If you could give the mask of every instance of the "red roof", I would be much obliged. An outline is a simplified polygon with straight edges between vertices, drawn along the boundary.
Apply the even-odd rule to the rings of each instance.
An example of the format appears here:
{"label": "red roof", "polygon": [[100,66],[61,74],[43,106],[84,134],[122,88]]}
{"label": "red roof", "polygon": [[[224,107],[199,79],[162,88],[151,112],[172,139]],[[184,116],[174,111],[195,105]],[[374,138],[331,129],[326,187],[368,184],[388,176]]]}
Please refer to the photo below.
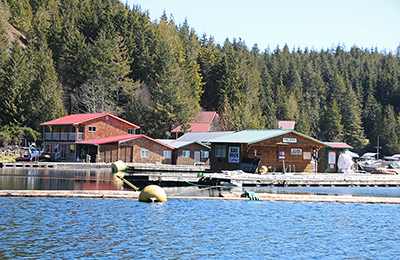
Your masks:
{"label": "red roof", "polygon": [[[219,118],[219,114],[215,111],[200,111],[196,116],[194,121],[186,124],[190,126],[188,130],[190,132],[209,132],[211,127],[212,122],[215,116],[218,120]],[[181,132],[182,130],[180,125],[176,124],[172,129],[171,132]]]}
{"label": "red roof", "polygon": [[281,120],[283,121],[278,121],[278,123],[279,129],[288,130],[294,130],[295,125],[295,121],[285,121]]}
{"label": "red roof", "polygon": [[330,145],[334,148],[352,149],[353,149],[353,147],[345,143],[341,143],[325,142]]}
{"label": "red roof", "polygon": [[[210,124],[208,123],[188,123],[186,124],[190,126],[187,132],[209,132],[210,130]],[[171,130],[171,132],[181,132],[182,130],[180,125]]]}
{"label": "red roof", "polygon": [[44,126],[49,125],[77,125],[83,123],[87,121],[106,116],[109,116],[126,123],[126,124],[130,125],[135,128],[140,128],[140,127],[132,123],[118,117],[109,113],[94,113],[92,114],[74,114],[60,118],[40,124],[40,125]]}
{"label": "red roof", "polygon": [[119,143],[143,137],[153,141],[167,147],[171,149],[175,149],[173,147],[165,144],[159,141],[145,135],[118,135],[120,136],[115,136],[103,138],[88,140],[76,142],[76,144],[90,144],[97,145],[110,143],[119,142]]}
{"label": "red roof", "polygon": [[219,117],[216,111],[201,111],[196,115],[195,120],[195,122],[198,123],[208,123],[210,124],[215,116]]}

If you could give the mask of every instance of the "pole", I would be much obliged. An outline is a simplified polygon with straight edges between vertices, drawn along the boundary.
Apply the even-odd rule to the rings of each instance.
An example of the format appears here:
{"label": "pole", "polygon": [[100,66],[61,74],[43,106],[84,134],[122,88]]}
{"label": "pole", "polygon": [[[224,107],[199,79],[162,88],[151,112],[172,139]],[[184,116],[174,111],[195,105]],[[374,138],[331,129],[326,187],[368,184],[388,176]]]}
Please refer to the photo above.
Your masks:
{"label": "pole", "polygon": [[376,146],[377,150],[377,154],[376,158],[378,161],[379,157],[379,147],[380,149],[379,144],[379,135],[377,138],[377,148]]}

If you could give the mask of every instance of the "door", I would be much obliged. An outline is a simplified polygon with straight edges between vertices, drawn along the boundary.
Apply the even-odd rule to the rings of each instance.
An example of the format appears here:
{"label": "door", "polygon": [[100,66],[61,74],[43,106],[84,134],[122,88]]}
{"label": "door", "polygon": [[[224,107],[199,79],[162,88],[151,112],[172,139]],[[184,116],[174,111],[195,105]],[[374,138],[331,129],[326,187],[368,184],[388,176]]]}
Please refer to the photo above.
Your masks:
{"label": "door", "polygon": [[200,162],[200,151],[195,151],[194,154],[194,165],[195,165]]}

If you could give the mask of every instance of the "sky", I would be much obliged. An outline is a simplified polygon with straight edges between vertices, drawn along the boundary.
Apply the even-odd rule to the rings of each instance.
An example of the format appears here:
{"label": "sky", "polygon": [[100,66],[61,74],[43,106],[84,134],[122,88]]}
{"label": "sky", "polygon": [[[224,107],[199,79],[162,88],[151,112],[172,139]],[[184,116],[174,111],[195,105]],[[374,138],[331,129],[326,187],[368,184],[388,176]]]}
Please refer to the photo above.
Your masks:
{"label": "sky", "polygon": [[200,38],[205,34],[209,37],[213,36],[217,43],[222,44],[227,38],[231,41],[241,38],[250,49],[256,43],[261,51],[268,49],[272,51],[278,46],[282,48],[286,43],[290,49],[305,49],[324,50],[341,45],[348,51],[353,46],[365,49],[377,48],[379,51],[396,52],[400,42],[400,0],[239,0],[204,0],[200,1],[182,0],[119,0],[131,7],[140,6],[143,12],[148,11],[151,21],[159,20],[164,11],[170,19],[172,16],[176,24],[182,24],[187,17],[189,26],[194,29]]}

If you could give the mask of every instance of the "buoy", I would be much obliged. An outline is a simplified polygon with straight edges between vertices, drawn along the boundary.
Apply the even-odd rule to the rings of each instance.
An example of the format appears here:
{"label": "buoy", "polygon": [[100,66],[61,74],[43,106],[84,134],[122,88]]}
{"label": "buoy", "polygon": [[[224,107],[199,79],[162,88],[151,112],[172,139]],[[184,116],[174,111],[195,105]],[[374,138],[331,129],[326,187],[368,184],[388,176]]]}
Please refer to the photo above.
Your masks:
{"label": "buoy", "polygon": [[141,202],[157,202],[155,201],[162,202],[167,202],[167,196],[165,192],[160,186],[154,185],[149,185],[145,187],[141,192],[138,199]]}
{"label": "buoy", "polygon": [[266,174],[268,172],[268,168],[265,166],[261,166],[261,169],[258,171],[262,174]]}
{"label": "buoy", "polygon": [[113,163],[112,164],[112,173],[123,172],[121,171],[126,171],[127,167],[123,161],[119,160]]}

